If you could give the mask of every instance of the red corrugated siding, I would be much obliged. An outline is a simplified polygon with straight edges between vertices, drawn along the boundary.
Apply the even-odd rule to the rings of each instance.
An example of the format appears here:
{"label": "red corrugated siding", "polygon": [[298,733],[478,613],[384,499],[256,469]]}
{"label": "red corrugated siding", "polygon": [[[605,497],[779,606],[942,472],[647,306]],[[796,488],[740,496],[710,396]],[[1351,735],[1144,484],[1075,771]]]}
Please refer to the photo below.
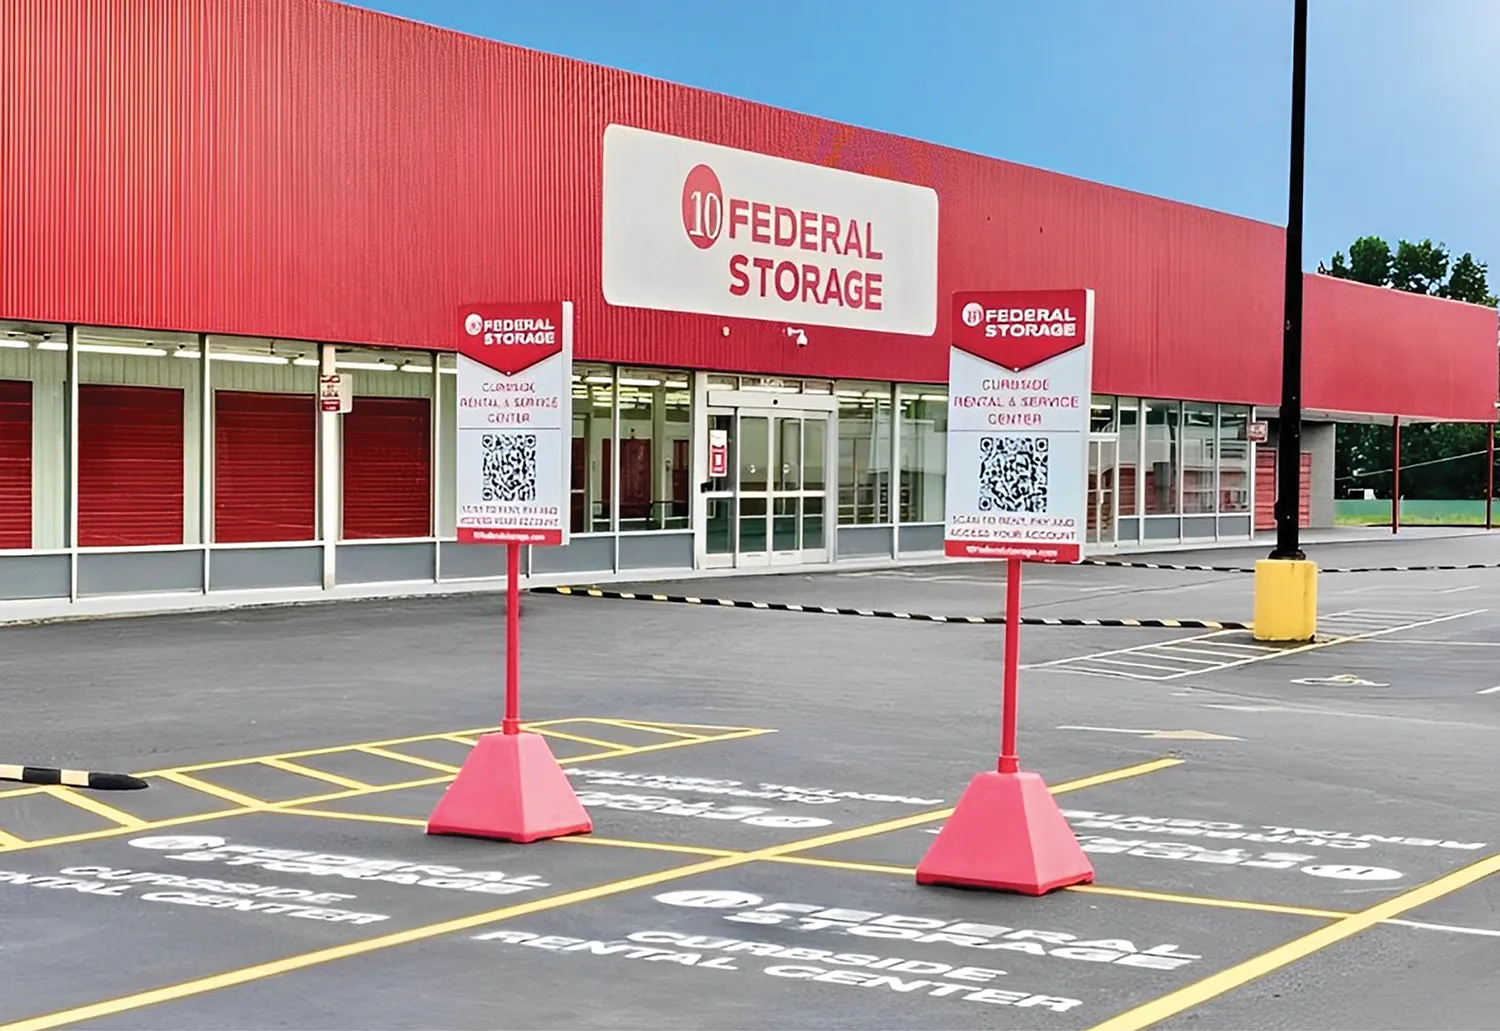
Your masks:
{"label": "red corrugated siding", "polygon": [[0,381],[0,549],[25,549],[31,547],[32,533],[32,384],[28,381]]}
{"label": "red corrugated siding", "polygon": [[[1305,277],[1305,334],[1320,345],[1307,351],[1304,366],[1304,402],[1308,407],[1357,412],[1384,412],[1421,417],[1494,421],[1497,383],[1500,379],[1496,309],[1436,300],[1407,293],[1313,275]],[[1398,397],[1404,402],[1397,409],[1389,403]]]}
{"label": "red corrugated siding", "polygon": [[[8,0],[0,14],[9,65],[0,85],[0,316],[441,348],[455,304],[566,295],[578,301],[578,357],[755,372],[938,381],[945,379],[948,306],[939,302],[939,330],[930,340],[820,328],[807,348],[794,347],[779,323],[737,322],[726,339],[720,318],[609,308],[600,291],[602,129],[612,121],[935,187],[940,197],[940,297],[955,289],[1092,286],[1098,293],[1096,390],[1114,393],[1272,403],[1278,392],[1283,233],[1271,226],[436,29],[318,0]],[[1331,377],[1321,404],[1381,411],[1457,407],[1469,418],[1495,386],[1467,373],[1418,397],[1401,384],[1375,384],[1345,396]],[[1369,345],[1310,333],[1307,347],[1328,367],[1372,361]],[[1471,342],[1452,364],[1467,367]]]}
{"label": "red corrugated siding", "polygon": [[78,441],[79,543],[83,546],[129,546],[183,543],[184,481],[184,412],[182,391],[177,389],[125,386],[79,385]]}
{"label": "red corrugated siding", "polygon": [[313,540],[316,535],[316,411],[312,395],[220,391],[215,394],[214,540],[221,543]]}
{"label": "red corrugated siding", "polygon": [[343,539],[362,539],[423,537],[429,535],[431,522],[431,439],[430,402],[424,398],[385,398],[357,397],[350,412],[343,417]]}

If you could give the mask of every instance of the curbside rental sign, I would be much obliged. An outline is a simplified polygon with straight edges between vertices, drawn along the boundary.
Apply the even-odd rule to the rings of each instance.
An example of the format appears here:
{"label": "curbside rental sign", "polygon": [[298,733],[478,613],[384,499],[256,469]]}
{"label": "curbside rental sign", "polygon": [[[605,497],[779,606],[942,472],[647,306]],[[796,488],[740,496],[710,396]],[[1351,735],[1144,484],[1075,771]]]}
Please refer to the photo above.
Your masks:
{"label": "curbside rental sign", "polygon": [[604,130],[602,291],[611,305],[930,336],[937,325],[938,197],[929,188],[618,125]]}
{"label": "curbside rental sign", "polygon": [[1080,289],[1057,291],[969,292],[954,294],[950,378],[945,554],[959,558],[1018,558],[1035,561],[1078,562],[1086,528],[1087,450],[1090,411],[1094,291]]}
{"label": "curbside rental sign", "polygon": [[545,303],[468,305],[457,312],[457,536],[461,543],[551,545],[566,544],[570,509],[572,301]]}

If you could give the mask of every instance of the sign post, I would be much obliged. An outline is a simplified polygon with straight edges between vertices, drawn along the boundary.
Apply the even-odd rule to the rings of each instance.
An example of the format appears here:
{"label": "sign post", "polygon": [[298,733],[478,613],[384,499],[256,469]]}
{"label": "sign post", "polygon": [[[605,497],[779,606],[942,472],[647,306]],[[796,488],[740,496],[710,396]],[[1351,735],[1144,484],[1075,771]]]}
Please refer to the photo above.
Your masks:
{"label": "sign post", "polygon": [[1086,517],[1094,291],[1076,290],[955,293],[950,368],[945,553],[954,558],[1007,560],[1007,591],[1001,745],[997,769],[976,775],[916,870],[916,882],[990,888],[1034,895],[1093,880],[1093,869],[1041,776],[1019,769],[1017,738],[1021,581],[1023,562],[1072,563],[1081,559]]}
{"label": "sign post", "polygon": [[571,369],[573,322],[572,302],[547,303],[470,305],[459,311],[456,450],[457,468],[457,533],[460,544],[505,545],[507,573],[505,709],[500,734],[483,734],[429,818],[426,832],[497,838],[522,842],[592,831],[591,822],[542,735],[521,731],[519,659],[520,547],[566,544],[571,450]]}

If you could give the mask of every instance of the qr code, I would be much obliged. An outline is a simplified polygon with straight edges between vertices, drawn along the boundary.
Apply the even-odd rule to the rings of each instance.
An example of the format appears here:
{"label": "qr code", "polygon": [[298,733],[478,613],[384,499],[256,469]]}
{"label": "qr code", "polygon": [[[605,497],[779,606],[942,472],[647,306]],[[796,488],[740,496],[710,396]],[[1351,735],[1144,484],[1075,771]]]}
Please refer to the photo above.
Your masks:
{"label": "qr code", "polygon": [[978,507],[980,511],[1040,513],[1047,511],[1049,475],[1049,442],[1047,438],[1006,437],[981,437],[979,441],[980,457],[978,476]]}
{"label": "qr code", "polygon": [[482,500],[486,502],[532,502],[536,500],[537,484],[537,436],[533,434],[487,434],[483,435],[482,471],[483,475]]}

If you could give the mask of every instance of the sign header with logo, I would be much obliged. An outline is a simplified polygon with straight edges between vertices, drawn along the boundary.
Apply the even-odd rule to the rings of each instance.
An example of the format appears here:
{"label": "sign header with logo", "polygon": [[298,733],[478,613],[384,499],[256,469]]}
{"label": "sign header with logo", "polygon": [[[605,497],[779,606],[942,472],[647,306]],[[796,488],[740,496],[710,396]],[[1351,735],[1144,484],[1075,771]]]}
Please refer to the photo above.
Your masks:
{"label": "sign header with logo", "polygon": [[1087,511],[1087,449],[1091,394],[1093,290],[957,293],[953,299],[953,342],[950,351],[949,411],[945,551],[952,558],[1024,558],[1032,561],[1075,562],[1081,558]]}
{"label": "sign header with logo", "polygon": [[612,305],[928,336],[937,325],[938,197],[929,188],[623,126],[610,124],[604,134],[603,294]]}
{"label": "sign header with logo", "polygon": [[570,511],[571,461],[571,367],[573,320],[572,301],[544,303],[471,305],[460,309],[457,320],[457,533],[461,543],[551,545],[566,544]]}

